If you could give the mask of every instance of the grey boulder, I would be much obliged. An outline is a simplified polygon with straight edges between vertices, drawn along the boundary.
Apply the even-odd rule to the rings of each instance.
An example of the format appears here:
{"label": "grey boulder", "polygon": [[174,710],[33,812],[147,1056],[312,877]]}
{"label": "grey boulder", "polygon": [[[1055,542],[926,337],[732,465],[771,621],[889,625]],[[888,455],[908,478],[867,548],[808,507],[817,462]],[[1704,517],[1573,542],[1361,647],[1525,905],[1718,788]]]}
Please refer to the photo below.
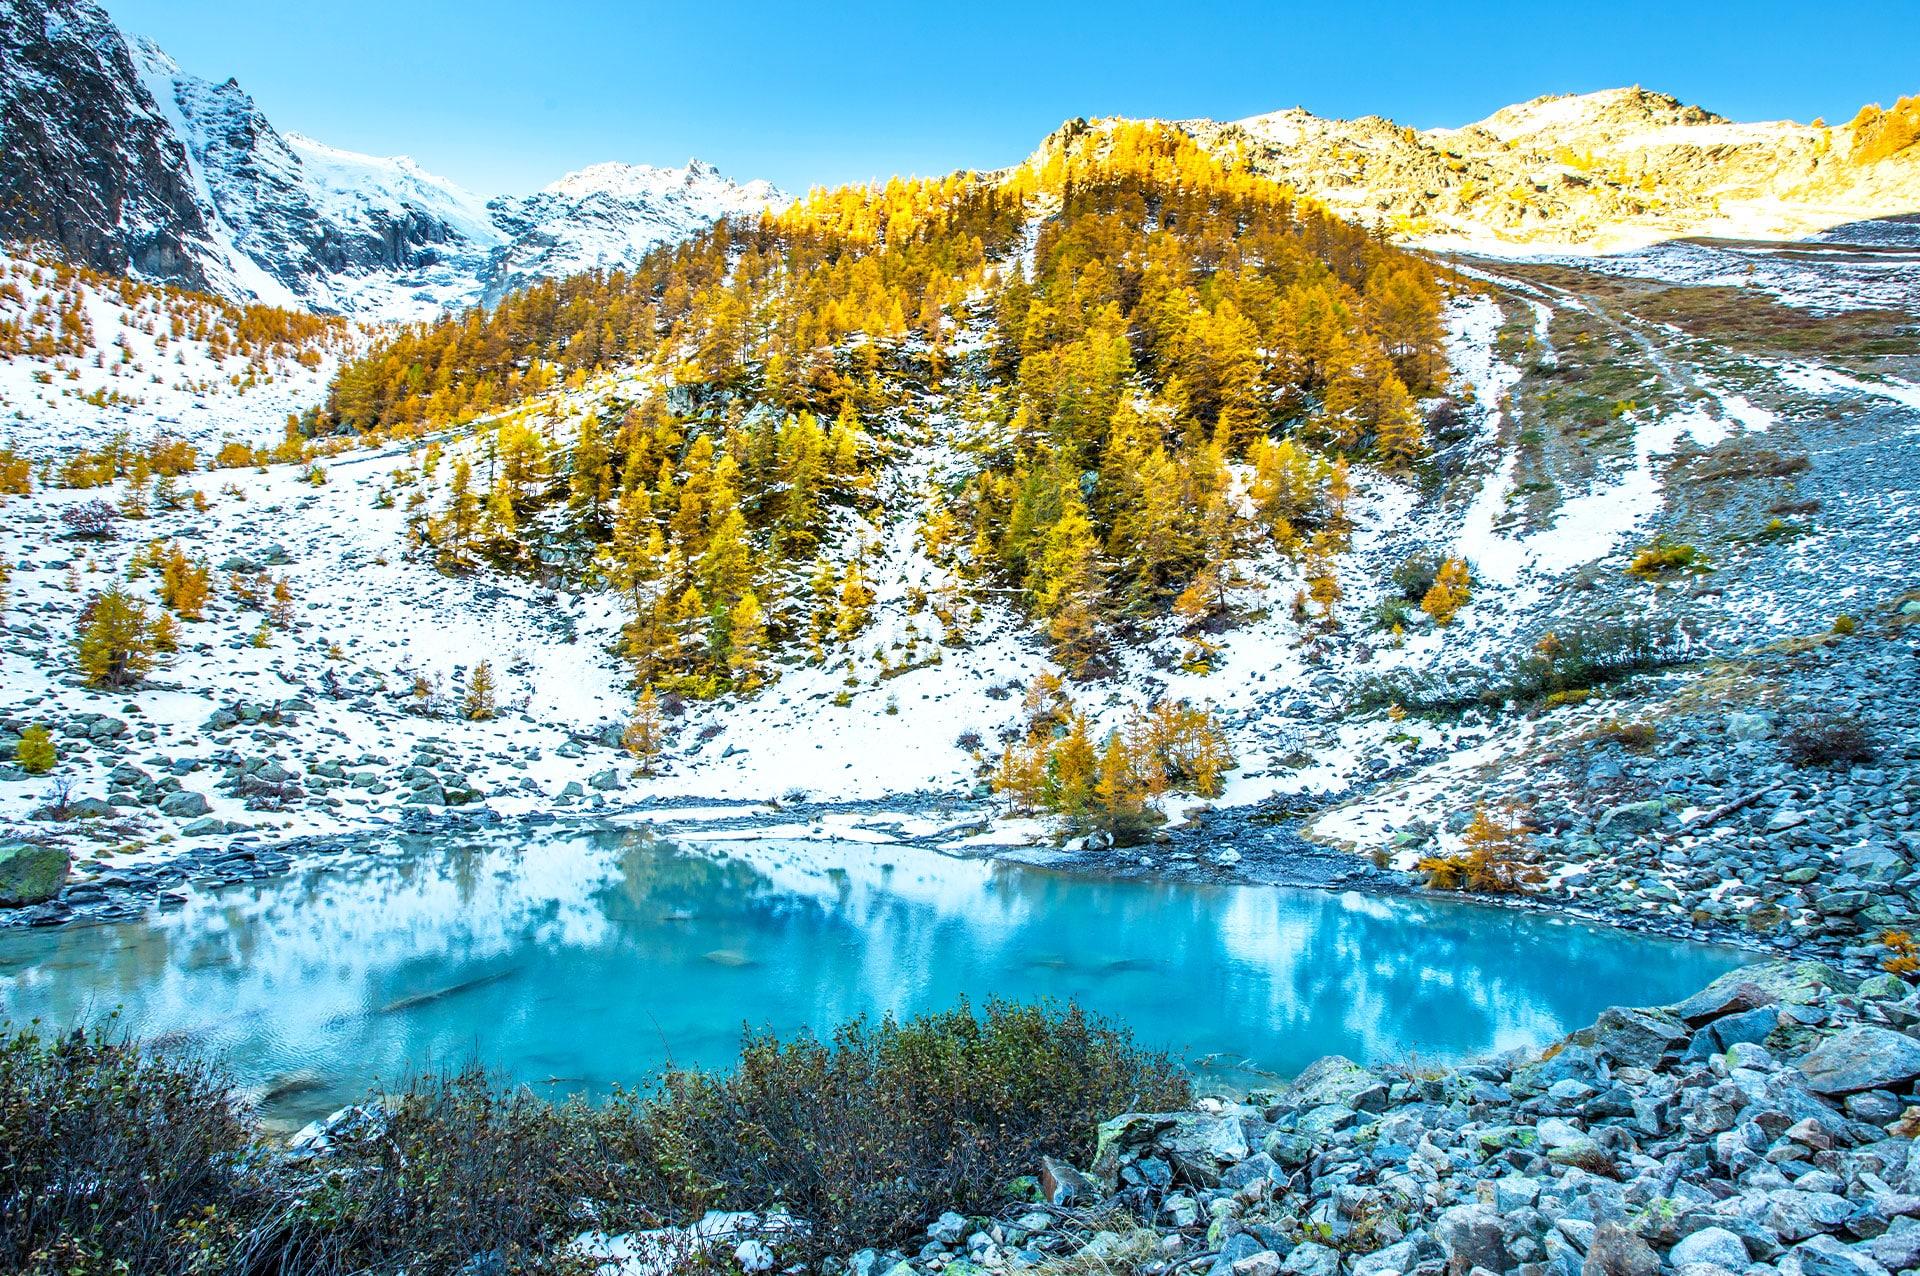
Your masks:
{"label": "grey boulder", "polygon": [[1829,1037],[1798,1063],[1809,1088],[1823,1095],[1844,1095],[1870,1089],[1900,1089],[1920,1075],[1920,1042],[1890,1029],[1861,1024]]}

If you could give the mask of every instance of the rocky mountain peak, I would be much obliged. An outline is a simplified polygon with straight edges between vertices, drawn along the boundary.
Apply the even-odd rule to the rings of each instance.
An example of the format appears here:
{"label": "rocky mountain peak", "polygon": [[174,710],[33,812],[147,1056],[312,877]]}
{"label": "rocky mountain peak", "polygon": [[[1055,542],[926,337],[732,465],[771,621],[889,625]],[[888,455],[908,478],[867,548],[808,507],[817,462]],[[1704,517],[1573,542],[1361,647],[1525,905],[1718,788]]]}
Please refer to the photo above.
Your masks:
{"label": "rocky mountain peak", "polygon": [[1672,127],[1730,123],[1727,119],[1669,95],[1633,86],[1583,94],[1547,95],[1501,109],[1468,128],[1482,131],[1509,145],[1564,146],[1600,138],[1615,139],[1628,134]]}
{"label": "rocky mountain peak", "polygon": [[1255,167],[1347,217],[1385,227],[1404,240],[1437,248],[1616,250],[1689,235],[1795,239],[1842,223],[1899,215],[1920,206],[1920,148],[1893,149],[1870,164],[1853,163],[1847,131],[1786,121],[1737,122],[1666,94],[1635,86],[1574,95],[1545,96],[1501,109],[1472,125],[1418,131],[1378,117],[1336,121],[1294,107],[1228,124],[1192,120],[1183,125],[1206,145],[1244,154]]}
{"label": "rocky mountain peak", "polygon": [[0,137],[5,137],[5,163],[0,166],[0,232],[6,239],[39,241],[77,259],[114,272],[134,272],[202,288],[213,282],[195,246],[209,236],[204,210],[194,195],[183,146],[142,85],[125,41],[102,9],[92,3],[0,0]]}
{"label": "rocky mountain peak", "polygon": [[0,239],[43,241],[73,259],[102,269],[284,305],[379,318],[418,318],[492,298],[539,275],[630,264],[657,243],[689,234],[721,216],[754,212],[786,198],[764,182],[738,184],[698,159],[681,168],[605,163],[571,174],[536,194],[486,200],[405,157],[366,156],[275,128],[235,78],[212,82],[184,72],[154,41],[124,36],[94,0],[0,0],[0,45],[9,72],[0,87],[0,128],[7,140],[7,162],[0,174]]}

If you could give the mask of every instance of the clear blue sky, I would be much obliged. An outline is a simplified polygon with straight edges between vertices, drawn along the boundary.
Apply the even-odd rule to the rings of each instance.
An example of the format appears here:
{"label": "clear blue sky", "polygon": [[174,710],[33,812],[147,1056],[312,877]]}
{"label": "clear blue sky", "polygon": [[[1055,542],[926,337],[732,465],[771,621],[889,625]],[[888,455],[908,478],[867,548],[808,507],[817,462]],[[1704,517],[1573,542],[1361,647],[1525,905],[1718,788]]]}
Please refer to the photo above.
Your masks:
{"label": "clear blue sky", "polygon": [[1379,113],[1418,127],[1468,123],[1513,100],[1639,83],[1737,118],[1847,119],[1860,104],[1920,91],[1920,0],[1867,3],[1447,3],[1137,3],[811,3],[801,0],[629,4],[614,0],[353,0],[269,5],[253,0],[104,0],[125,29],[157,39],[187,70],[214,80],[237,77],[277,126],[353,150],[406,155],[485,194],[530,190],[574,168],[608,159],[673,164],[695,154],[737,177],[766,177],[790,189],[905,173],[928,174],[1015,162],[1061,120],[1081,115],[1238,118],[1296,104],[1335,117]]}

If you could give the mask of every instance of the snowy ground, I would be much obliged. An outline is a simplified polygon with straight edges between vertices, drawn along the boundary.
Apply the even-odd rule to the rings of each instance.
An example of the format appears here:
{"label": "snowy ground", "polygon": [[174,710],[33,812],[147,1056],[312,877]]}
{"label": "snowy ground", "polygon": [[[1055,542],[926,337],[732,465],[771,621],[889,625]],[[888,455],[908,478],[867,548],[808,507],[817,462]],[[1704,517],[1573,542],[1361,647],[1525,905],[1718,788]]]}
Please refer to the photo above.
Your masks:
{"label": "snowy ground", "polygon": [[[291,353],[253,357],[240,351],[217,357],[210,342],[190,335],[196,318],[233,331],[218,305],[155,289],[129,305],[116,282],[58,284],[52,271],[33,261],[0,252],[0,322],[22,323],[31,332],[57,327],[64,296],[77,296],[90,328],[90,354],[76,355],[19,354],[0,360],[0,447],[37,458],[83,446],[96,447],[124,431],[139,445],[159,434],[179,436],[208,452],[229,438],[255,445],[279,442],[287,416],[319,401],[340,362],[368,338],[365,332],[342,324],[334,336],[307,345],[308,362]],[[172,333],[176,318],[187,326],[187,336]]]}
{"label": "snowy ground", "polygon": [[1868,308],[1920,310],[1920,246],[1894,244],[1855,249],[1839,244],[1674,240],[1623,253],[1604,255],[1548,254],[1507,254],[1515,259],[1565,265],[1600,274],[1646,278],[1677,285],[1747,288],[1759,291],[1785,304],[1823,315]]}
{"label": "snowy ground", "polygon": [[[221,844],[243,828],[275,837],[394,826],[419,802],[420,786],[467,791],[496,812],[671,813],[682,827],[769,811],[773,804],[891,802],[890,807],[796,821],[786,835],[844,838],[937,837],[982,850],[1049,839],[1051,831],[1031,820],[978,827],[992,811],[980,781],[1022,719],[1021,693],[1050,664],[1033,625],[992,599],[957,644],[909,597],[950,584],[916,543],[918,494],[956,465],[937,410],[890,464],[892,522],[861,530],[873,549],[874,619],[849,647],[817,666],[789,660],[756,696],[687,708],[656,777],[639,778],[617,743],[633,694],[612,647],[621,618],[606,595],[557,593],[496,573],[449,577],[407,549],[403,448],[346,452],[327,461],[318,486],[296,465],[197,473],[182,481],[208,498],[208,510],[159,510],[98,543],[69,536],[57,517],[65,506],[122,492],[44,490],[7,501],[0,551],[15,567],[0,643],[0,725],[67,724],[101,713],[129,724],[118,743],[62,736],[63,762],[51,777],[0,770],[0,825],[26,825],[57,783],[77,797],[109,794],[124,763],[206,797],[208,813],[175,817],[141,806],[98,835],[138,858]],[[1812,364],[1755,366],[1738,393],[1717,390],[1682,410],[1638,417],[1629,458],[1565,498],[1551,523],[1520,533],[1507,518],[1513,477],[1507,397],[1522,374],[1495,348],[1503,326],[1520,324],[1547,344],[1554,314],[1577,299],[1542,294],[1462,297],[1449,311],[1450,356],[1474,436],[1465,466],[1442,494],[1423,496],[1406,480],[1355,469],[1355,543],[1341,561],[1340,632],[1320,637],[1292,617],[1300,568],[1271,554],[1243,565],[1254,584],[1233,594],[1240,624],[1222,635],[1208,675],[1181,669],[1182,638],[1167,625],[1120,652],[1118,677],[1068,689],[1098,725],[1118,725],[1135,708],[1170,696],[1213,706],[1240,757],[1219,806],[1365,791],[1377,776],[1454,757],[1381,804],[1323,820],[1322,834],[1364,848],[1387,836],[1415,805],[1440,803],[1456,769],[1476,765],[1488,728],[1349,717],[1343,709],[1354,679],[1399,670],[1483,664],[1510,650],[1564,598],[1567,574],[1592,560],[1623,557],[1663,512],[1673,451],[1772,428],[1778,413],[1848,395],[1902,404],[1907,382],[1863,382]],[[0,440],[41,456],[124,431],[271,441],[287,414],[317,397],[334,354],[254,382],[215,364],[204,345],[174,340],[161,382],[81,361],[0,363],[0,391],[12,396]],[[153,539],[175,541],[219,570],[206,620],[185,625],[181,651],[136,694],[105,694],[80,685],[70,646],[79,606]],[[1475,565],[1476,597],[1447,630],[1416,626],[1396,640],[1371,623],[1392,566],[1416,547],[1462,554]],[[226,594],[228,566],[259,566],[288,582],[298,623],[254,646],[262,617]],[[123,336],[134,367],[159,365],[145,315],[89,290],[89,318],[104,349]],[[266,761],[305,782],[307,795],[284,810],[252,810],[222,779]],[[496,672],[503,712],[493,721],[470,722],[449,711],[480,660]],[[631,386],[609,377],[534,415],[563,431],[569,415]],[[121,385],[128,403],[78,406],[71,392]],[[217,710],[276,709],[261,720],[209,728]],[[436,689],[439,713],[425,713],[413,692],[417,677]],[[33,377],[78,368],[78,382]],[[911,795],[940,795],[916,815]],[[1174,820],[1203,804],[1173,802]],[[151,573],[131,587],[151,599]]]}

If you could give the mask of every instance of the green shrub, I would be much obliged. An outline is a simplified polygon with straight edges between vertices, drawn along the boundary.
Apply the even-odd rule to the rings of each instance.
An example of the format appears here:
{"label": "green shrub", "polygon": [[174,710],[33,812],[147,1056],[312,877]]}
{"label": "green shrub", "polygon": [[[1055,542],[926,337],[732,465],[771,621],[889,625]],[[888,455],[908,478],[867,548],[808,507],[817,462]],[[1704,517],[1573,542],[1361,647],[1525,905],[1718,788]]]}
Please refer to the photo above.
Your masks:
{"label": "green shrub", "polygon": [[1495,707],[1508,703],[1556,705],[1581,702],[1591,690],[1640,673],[1688,662],[1694,653],[1694,639],[1672,619],[1622,621],[1609,620],[1547,634],[1530,649],[1483,666],[1476,665],[1399,673],[1358,680],[1347,704],[1351,712],[1370,712],[1398,704],[1411,713],[1446,714],[1478,706]]}
{"label": "green shrub", "polygon": [[1627,723],[1615,717],[1589,731],[1587,738],[1597,742],[1614,743],[1631,752],[1648,752],[1658,743],[1658,730],[1654,724],[1647,722]]}
{"label": "green shrub", "polygon": [[908,1242],[945,1209],[969,1213],[994,1208],[1010,1178],[1032,1172],[1043,1153],[1086,1164],[1097,1122],[1125,1110],[1164,1110],[1190,1101],[1189,1081],[1166,1056],[1138,1049],[1127,1034],[1071,1006],[1021,1006],[994,1001],[978,1016],[966,1006],[901,1022],[855,1020],[826,1043],[805,1035],[783,1041],[768,1034],[750,1036],[732,1074],[671,1073],[657,1093],[624,1106],[632,1127],[654,1154],[652,1190],[663,1214],[692,1217],[710,1208],[762,1210],[780,1203],[813,1225],[810,1246],[817,1255]]}
{"label": "green shrub", "polygon": [[631,1145],[608,1139],[607,1114],[578,1101],[553,1106],[523,1088],[504,1086],[476,1067],[455,1074],[417,1078],[401,1094],[384,1097],[362,1136],[342,1139],[339,1153],[320,1164],[316,1178],[294,1185],[296,1194],[268,1243],[276,1271],[311,1273],[390,1271],[457,1272],[477,1255],[496,1255],[502,1272],[563,1270],[566,1245],[582,1229],[575,1211],[578,1201],[594,1201],[597,1224],[617,1230],[658,1221],[624,1208]]}
{"label": "green shrub", "polygon": [[1176,1108],[1192,1099],[1188,1079],[1166,1055],[1137,1048],[1128,1034],[1071,1006],[993,1003],[977,1014],[967,1004],[903,1022],[855,1020],[824,1041],[750,1032],[732,1072],[678,1071],[598,1107],[578,1099],[555,1105],[476,1069],[419,1079],[374,1103],[357,1127],[340,1131],[329,1154],[301,1164],[272,1156],[256,1138],[228,1085],[208,1067],[158,1057],[139,1045],[84,1035],[45,1040],[29,1030],[0,1042],[0,1271],[46,1276],[138,1276],[220,1272],[328,1276],[367,1272],[462,1272],[487,1255],[486,1270],[590,1276],[591,1265],[566,1253],[572,1238],[590,1226],[609,1234],[692,1222],[708,1209],[788,1210],[812,1230],[782,1260],[809,1260],[870,1244],[907,1244],[942,1212],[997,1209],[1012,1178],[1033,1172],[1043,1154],[1086,1163],[1098,1122],[1123,1110]]}
{"label": "green shrub", "polygon": [[1837,636],[1851,636],[1857,631],[1857,623],[1854,616],[1843,614],[1835,617],[1832,626],[1832,633]]}
{"label": "green shrub", "polygon": [[1395,594],[1390,594],[1383,597],[1376,608],[1374,617],[1377,628],[1390,632],[1397,628],[1404,629],[1412,623],[1413,606],[1407,599]]}
{"label": "green shrub", "polygon": [[1389,578],[1399,597],[1412,604],[1418,604],[1433,587],[1438,576],[1443,560],[1441,554],[1425,551],[1416,551],[1405,558],[1390,571]]}

